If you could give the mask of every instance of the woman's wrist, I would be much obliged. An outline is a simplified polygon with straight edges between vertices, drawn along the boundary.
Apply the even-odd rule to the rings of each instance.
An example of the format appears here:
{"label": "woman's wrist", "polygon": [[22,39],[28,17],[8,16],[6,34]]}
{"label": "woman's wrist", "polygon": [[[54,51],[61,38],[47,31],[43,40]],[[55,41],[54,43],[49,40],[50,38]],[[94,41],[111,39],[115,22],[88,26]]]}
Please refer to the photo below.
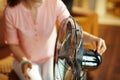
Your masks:
{"label": "woman's wrist", "polygon": [[22,57],[22,60],[20,61],[20,65],[23,66],[28,63],[30,62],[26,57]]}
{"label": "woman's wrist", "polygon": [[23,66],[29,62],[26,60],[22,60],[20,63],[21,66]]}

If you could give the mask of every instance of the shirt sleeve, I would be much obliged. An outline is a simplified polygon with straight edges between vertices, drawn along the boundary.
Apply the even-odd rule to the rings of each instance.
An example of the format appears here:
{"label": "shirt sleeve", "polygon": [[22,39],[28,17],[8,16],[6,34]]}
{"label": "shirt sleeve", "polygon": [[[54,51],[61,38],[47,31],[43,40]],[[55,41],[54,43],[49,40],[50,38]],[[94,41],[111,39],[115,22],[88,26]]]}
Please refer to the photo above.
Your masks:
{"label": "shirt sleeve", "polygon": [[18,44],[18,41],[17,30],[14,25],[13,20],[12,13],[11,15],[12,12],[8,9],[10,8],[6,8],[5,11],[5,43],[8,44]]}
{"label": "shirt sleeve", "polygon": [[57,6],[56,10],[58,23],[59,24],[65,19],[69,17],[70,15],[70,14],[67,8],[64,3],[60,0],[57,0]]}

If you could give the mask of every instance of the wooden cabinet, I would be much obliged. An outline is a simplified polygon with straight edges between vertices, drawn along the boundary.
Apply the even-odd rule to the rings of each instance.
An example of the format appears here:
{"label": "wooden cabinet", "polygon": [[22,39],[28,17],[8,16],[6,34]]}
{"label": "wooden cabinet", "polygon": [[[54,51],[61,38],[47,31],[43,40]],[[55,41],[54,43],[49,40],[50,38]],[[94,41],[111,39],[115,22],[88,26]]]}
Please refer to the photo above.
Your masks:
{"label": "wooden cabinet", "polygon": [[109,14],[116,17],[120,17],[120,0],[108,0],[107,3],[108,3],[107,6],[107,10]]}
{"label": "wooden cabinet", "polygon": [[3,13],[6,3],[6,0],[0,0],[0,47],[3,46],[4,46],[4,26]]}
{"label": "wooden cabinet", "polygon": [[0,18],[3,14],[3,11],[6,4],[6,0],[0,0]]}
{"label": "wooden cabinet", "polygon": [[98,19],[96,14],[92,14],[88,16],[74,17],[75,19],[78,23],[83,29],[84,31],[88,31],[87,32],[92,34],[98,36]]}
{"label": "wooden cabinet", "polygon": [[98,24],[98,15],[94,12],[90,10],[83,9],[79,8],[77,10],[77,7],[74,7],[72,10],[72,15],[78,23],[83,29],[84,31],[88,31],[87,32],[92,34],[98,36],[98,27],[99,29]]}

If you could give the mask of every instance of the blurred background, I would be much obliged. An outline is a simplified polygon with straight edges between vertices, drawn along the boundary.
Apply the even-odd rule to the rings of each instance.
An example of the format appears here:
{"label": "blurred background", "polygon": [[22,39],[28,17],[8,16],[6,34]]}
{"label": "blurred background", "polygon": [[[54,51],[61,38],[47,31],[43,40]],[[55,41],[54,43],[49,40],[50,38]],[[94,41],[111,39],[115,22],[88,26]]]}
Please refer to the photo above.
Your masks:
{"label": "blurred background", "polygon": [[[106,40],[105,41],[107,46],[107,50],[106,51],[102,56],[103,60],[102,59],[102,63],[99,67],[99,68],[93,71],[88,72],[88,80],[120,80],[120,53],[119,49],[120,43],[120,0],[74,0],[71,13],[72,15],[81,26],[83,29],[84,30],[94,35],[101,37]],[[0,0],[0,80],[19,80],[12,68],[13,61],[14,59],[12,56],[12,54],[7,45],[4,44],[4,26],[3,11],[5,7],[6,3],[6,0]]]}

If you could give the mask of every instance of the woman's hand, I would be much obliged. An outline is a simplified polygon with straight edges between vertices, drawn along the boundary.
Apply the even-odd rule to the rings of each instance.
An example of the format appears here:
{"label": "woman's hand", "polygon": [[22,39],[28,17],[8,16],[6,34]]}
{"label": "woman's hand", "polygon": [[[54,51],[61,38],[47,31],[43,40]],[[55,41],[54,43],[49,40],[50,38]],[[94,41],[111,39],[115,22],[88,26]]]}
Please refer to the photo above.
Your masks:
{"label": "woman's hand", "polygon": [[84,42],[93,46],[96,51],[97,49],[98,54],[99,52],[101,56],[106,50],[106,46],[105,41],[101,38],[97,37],[86,32],[83,32],[84,38]]}
{"label": "woman's hand", "polygon": [[32,66],[31,62],[27,60],[23,60],[21,63],[21,67],[24,77],[25,75],[26,80],[30,80],[30,78],[28,74],[28,72],[32,67]]}
{"label": "woman's hand", "polygon": [[101,56],[106,50],[106,46],[105,41],[101,38],[93,38],[91,42],[91,44],[95,47],[95,51],[96,49],[98,53],[100,53]]}
{"label": "woman's hand", "polygon": [[30,78],[27,73],[29,68],[30,70],[32,67],[32,65],[30,61],[25,57],[24,53],[20,47],[19,45],[10,45],[10,48],[14,54],[14,56],[16,59],[17,60],[20,62],[20,65],[23,73],[26,79],[26,80],[30,80]]}

